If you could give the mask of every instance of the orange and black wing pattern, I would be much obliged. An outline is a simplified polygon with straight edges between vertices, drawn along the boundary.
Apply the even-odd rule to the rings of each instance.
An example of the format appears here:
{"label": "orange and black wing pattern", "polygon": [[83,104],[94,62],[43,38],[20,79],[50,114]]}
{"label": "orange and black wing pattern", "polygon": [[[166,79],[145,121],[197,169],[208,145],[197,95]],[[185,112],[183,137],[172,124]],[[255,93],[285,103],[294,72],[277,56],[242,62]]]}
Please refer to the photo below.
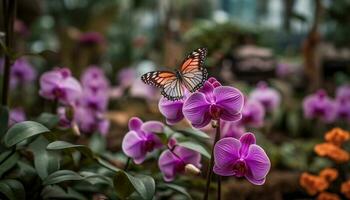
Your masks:
{"label": "orange and black wing pattern", "polygon": [[180,71],[182,75],[183,81],[184,86],[191,92],[194,92],[202,87],[205,82],[208,78],[208,73],[206,69],[203,65],[204,65],[204,60],[207,54],[207,49],[205,48],[199,48],[187,56],[182,65]]}

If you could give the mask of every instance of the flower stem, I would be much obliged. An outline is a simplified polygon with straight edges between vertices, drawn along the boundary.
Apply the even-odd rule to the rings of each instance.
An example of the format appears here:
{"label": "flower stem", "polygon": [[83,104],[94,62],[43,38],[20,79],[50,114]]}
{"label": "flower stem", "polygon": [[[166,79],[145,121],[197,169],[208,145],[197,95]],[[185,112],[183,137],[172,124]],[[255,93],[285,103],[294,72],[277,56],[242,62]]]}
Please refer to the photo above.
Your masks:
{"label": "flower stem", "polygon": [[126,163],[124,167],[124,171],[127,171],[131,161],[131,159],[132,158],[128,157]]}
{"label": "flower stem", "polygon": [[13,56],[9,55],[12,51],[13,43],[14,21],[15,23],[16,13],[17,1],[15,0],[3,0],[3,13],[5,36],[5,44],[6,48],[5,52],[4,75],[2,87],[2,95],[1,104],[5,106],[9,105],[8,104],[8,98],[10,78],[10,69],[12,62],[12,57]]}
{"label": "flower stem", "polygon": [[221,200],[221,177],[219,174],[218,176],[217,179],[218,177],[217,182],[217,200]]}
{"label": "flower stem", "polygon": [[[210,185],[213,171],[214,161],[214,147],[217,142],[220,138],[220,120],[217,120],[217,121],[216,125],[215,123],[216,133],[214,141],[212,148],[210,162],[208,167],[207,180],[206,185],[206,189],[205,194],[203,199],[206,200],[208,200],[209,194]],[[218,180],[218,198],[216,199],[220,199],[221,197],[221,181]]]}

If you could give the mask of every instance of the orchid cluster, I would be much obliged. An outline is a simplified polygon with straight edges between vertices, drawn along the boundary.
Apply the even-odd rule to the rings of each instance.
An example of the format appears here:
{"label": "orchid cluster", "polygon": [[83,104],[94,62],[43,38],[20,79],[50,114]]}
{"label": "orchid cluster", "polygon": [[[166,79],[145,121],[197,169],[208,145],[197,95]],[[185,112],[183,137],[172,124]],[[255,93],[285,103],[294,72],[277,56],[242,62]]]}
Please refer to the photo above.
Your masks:
{"label": "orchid cluster", "polygon": [[185,172],[186,167],[195,166],[198,170],[201,166],[200,162],[201,160],[201,155],[197,152],[193,150],[177,145],[176,138],[169,138],[168,144],[163,145],[163,144],[158,134],[164,133],[165,124],[157,121],[152,121],[142,122],[138,117],[134,117],[129,120],[129,132],[125,136],[123,140],[122,147],[123,150],[126,155],[133,159],[136,164],[140,164],[144,162],[148,154],[153,152],[164,147],[168,147],[161,154],[158,160],[158,165],[163,175],[165,181],[172,181],[177,174]]}
{"label": "orchid cluster", "polygon": [[303,104],[304,116],[308,119],[316,119],[321,121],[325,123],[333,123],[339,121],[350,122],[350,85],[343,85],[338,87],[336,91],[336,96],[334,100],[330,98],[327,94],[325,90],[319,90],[315,93],[305,97]]}
{"label": "orchid cluster", "polygon": [[[317,155],[321,157],[326,157],[333,161],[334,161],[334,168],[328,167],[320,171],[318,175],[314,175],[307,172],[302,173],[299,180],[300,185],[304,188],[309,195],[313,196],[317,195],[317,199],[327,199],[338,200],[346,198],[350,200],[350,180],[347,180],[347,174],[346,170],[340,170],[346,168],[350,159],[350,154],[343,148],[344,144],[350,140],[350,133],[346,131],[339,128],[334,128],[327,132],[324,137],[325,141],[324,143],[318,144],[314,147],[314,150]],[[340,194],[336,194],[334,189],[340,182]]]}
{"label": "orchid cluster", "polygon": [[[264,105],[270,110],[274,108],[278,102],[274,100],[268,102],[263,98],[256,99],[254,94],[252,100],[245,103],[243,95],[238,89],[228,86],[224,86],[214,78],[209,78],[205,83],[201,89],[194,93],[187,92],[182,100],[174,101],[170,101],[162,97],[159,102],[159,111],[165,116],[167,125],[173,125],[185,118],[195,129],[202,129],[211,124],[217,131],[215,139],[209,169],[208,182],[210,185],[211,173],[213,171],[219,176],[228,176],[245,177],[253,184],[260,185],[265,182],[265,178],[270,168],[270,161],[264,150],[255,143],[255,136],[251,133],[247,133],[237,134],[237,123],[242,123],[260,125],[265,111]],[[134,163],[139,164],[143,162],[148,154],[157,149],[164,149],[159,158],[158,165],[162,173],[165,181],[170,181],[174,180],[176,174],[182,173],[189,169],[199,172],[201,165],[201,155],[193,149],[189,149],[178,144],[175,138],[168,136],[165,143],[160,139],[164,137],[164,126],[161,122],[149,121],[144,123],[138,118],[132,118],[129,122],[129,131],[125,136],[123,140],[123,150],[126,155],[134,160]],[[259,113],[256,117],[255,110]],[[261,100],[264,104],[260,103]]]}
{"label": "orchid cluster", "polygon": [[[18,58],[11,67],[10,76],[10,89],[14,89],[18,87],[23,87],[31,84],[36,80],[37,74],[36,70],[34,68],[29,61],[25,58]],[[3,59],[0,58],[0,74],[3,74]]]}
{"label": "orchid cluster", "polygon": [[109,88],[109,82],[101,69],[95,66],[91,66],[82,74],[80,82],[72,76],[70,70],[67,68],[57,68],[51,71],[44,73],[40,78],[40,90],[39,92],[41,96],[47,99],[59,103],[63,106],[58,107],[57,112],[60,117],[60,125],[63,127],[69,127],[77,125],[81,132],[90,134],[96,131],[104,135],[107,134],[109,127],[109,121],[104,118],[104,113],[107,109],[109,98],[108,94]]}

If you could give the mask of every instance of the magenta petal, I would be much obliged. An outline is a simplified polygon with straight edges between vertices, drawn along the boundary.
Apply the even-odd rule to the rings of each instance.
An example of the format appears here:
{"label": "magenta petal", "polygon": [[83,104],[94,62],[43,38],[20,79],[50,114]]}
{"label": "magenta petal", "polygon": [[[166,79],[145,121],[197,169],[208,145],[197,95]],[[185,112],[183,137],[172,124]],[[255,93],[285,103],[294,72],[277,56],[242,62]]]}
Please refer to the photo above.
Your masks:
{"label": "magenta petal", "polygon": [[214,159],[216,167],[225,169],[228,166],[232,166],[229,170],[233,170],[233,165],[236,160],[239,159],[239,150],[241,146],[240,142],[237,139],[233,138],[223,138],[216,143],[214,147]]}
{"label": "magenta petal", "polygon": [[254,134],[247,132],[249,133],[246,133],[242,136],[241,137],[239,140],[240,140],[242,147],[241,145],[240,152],[240,157],[244,157],[248,155],[248,151],[250,146],[251,145],[256,143],[256,140]]}
{"label": "magenta petal", "polygon": [[129,131],[125,136],[123,139],[122,146],[123,152],[128,156],[132,158],[134,158],[135,163],[139,164],[139,162],[137,162],[136,163],[135,158],[139,160],[142,158],[144,158],[147,152],[144,151],[142,147],[143,143],[143,140],[137,132],[133,131]]}
{"label": "magenta petal", "polygon": [[143,123],[141,127],[141,131],[142,130],[149,133],[162,133],[164,129],[164,124],[158,121],[148,121],[144,123]]}
{"label": "magenta petal", "polygon": [[206,101],[205,94],[197,92],[199,93],[194,93],[184,102],[183,113],[186,118],[191,122],[194,127],[199,128],[203,127],[208,124],[211,120],[209,113],[209,111],[210,103]]}
{"label": "magenta petal", "polygon": [[180,157],[185,164],[192,164],[198,168],[202,167],[201,166],[201,162],[200,164],[201,158],[201,154],[193,150],[180,146],[176,146],[173,152]]}
{"label": "magenta petal", "polygon": [[226,86],[220,86],[214,89],[214,95],[216,100],[216,104],[222,109],[221,118],[227,121],[236,121],[240,119],[241,119],[241,113],[243,106],[244,99],[242,93],[237,89],[232,87]]}
{"label": "magenta petal", "polygon": [[231,176],[235,175],[235,172],[233,170],[233,164],[226,165],[220,166],[219,166],[215,164],[213,170],[215,174],[222,176]]}
{"label": "magenta petal", "polygon": [[131,117],[133,118],[129,119],[129,124],[128,122],[129,130],[139,131],[140,130],[143,123],[141,119],[137,117]]}
{"label": "magenta petal", "polygon": [[251,172],[249,172],[249,173],[245,175],[245,176],[249,182],[250,182],[255,185],[262,185],[264,184],[266,179],[265,177],[261,179],[256,179],[253,177]]}
{"label": "magenta petal", "polygon": [[183,105],[183,101],[170,101],[165,98],[161,98],[158,105],[159,109],[163,116],[165,116],[168,124],[171,125],[172,125],[182,120],[184,116],[183,117],[182,109]]}
{"label": "magenta petal", "polygon": [[165,181],[169,181],[167,182],[174,180],[176,171],[175,168],[177,164],[179,161],[177,157],[169,150],[165,150],[160,156],[158,162],[159,167],[163,175]]}
{"label": "magenta petal", "polygon": [[269,159],[267,155],[263,149],[260,146],[253,144],[249,147],[247,158],[246,156],[245,160],[248,168],[251,172],[251,178],[256,180],[260,180],[265,178],[270,169],[271,164]]}

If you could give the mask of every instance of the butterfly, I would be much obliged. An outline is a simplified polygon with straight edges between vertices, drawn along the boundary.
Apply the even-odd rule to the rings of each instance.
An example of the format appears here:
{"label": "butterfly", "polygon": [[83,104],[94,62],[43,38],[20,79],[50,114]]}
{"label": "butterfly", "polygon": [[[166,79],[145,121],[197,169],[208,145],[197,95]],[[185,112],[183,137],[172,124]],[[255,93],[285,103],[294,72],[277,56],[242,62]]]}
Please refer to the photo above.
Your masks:
{"label": "butterfly", "polygon": [[141,80],[146,84],[160,88],[161,88],[161,94],[169,100],[173,101],[178,100],[183,98],[185,92],[184,88],[191,92],[194,92],[202,87],[205,82],[208,78],[208,74],[207,70],[203,66],[205,58],[207,54],[207,48],[199,48],[188,55],[186,59],[182,63],[181,67],[174,72],[168,71],[153,71],[142,75]]}

